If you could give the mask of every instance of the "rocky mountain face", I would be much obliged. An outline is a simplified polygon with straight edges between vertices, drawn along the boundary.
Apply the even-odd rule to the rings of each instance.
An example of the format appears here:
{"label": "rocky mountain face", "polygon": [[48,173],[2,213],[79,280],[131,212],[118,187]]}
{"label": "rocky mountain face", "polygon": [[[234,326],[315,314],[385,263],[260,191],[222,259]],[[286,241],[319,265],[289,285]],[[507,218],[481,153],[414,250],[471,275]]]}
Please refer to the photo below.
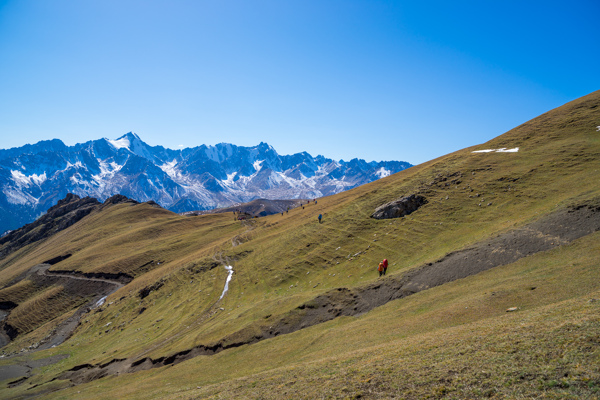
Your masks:
{"label": "rocky mountain face", "polygon": [[315,198],[334,194],[398,172],[411,166],[408,162],[367,162],[363,160],[337,161],[320,156],[314,157],[305,152],[292,155],[280,155],[265,142],[253,147],[244,147],[227,144],[173,150],[158,146],[149,146],[133,133],[129,133],[116,140],[100,139],[70,146],[57,139],[16,148],[0,150],[0,233],[17,228],[34,220],[68,194],[73,193],[81,197],[93,197],[102,201],[118,193],[140,202],[153,200],[163,207],[175,212],[212,209],[259,198],[281,199]]}

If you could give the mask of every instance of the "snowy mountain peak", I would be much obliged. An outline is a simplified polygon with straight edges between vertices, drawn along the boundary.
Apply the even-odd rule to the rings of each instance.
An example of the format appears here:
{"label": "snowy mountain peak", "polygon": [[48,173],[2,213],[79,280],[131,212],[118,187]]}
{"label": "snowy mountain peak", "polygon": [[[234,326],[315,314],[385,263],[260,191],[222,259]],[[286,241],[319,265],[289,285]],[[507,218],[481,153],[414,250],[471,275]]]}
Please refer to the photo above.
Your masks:
{"label": "snowy mountain peak", "polygon": [[127,134],[126,134],[115,140],[105,139],[107,142],[111,144],[114,148],[118,150],[118,149],[125,148],[129,150],[131,144],[130,139]]}
{"label": "snowy mountain peak", "polygon": [[155,157],[151,147],[141,140],[139,136],[132,132],[126,134],[115,140],[104,139],[117,150],[122,149],[127,149],[132,153],[141,157],[154,161]]}
{"label": "snowy mountain peak", "polygon": [[322,156],[314,157],[305,152],[289,155],[279,155],[272,146],[263,142],[251,148],[222,143],[216,145],[174,150],[146,144],[132,131],[116,139],[104,139],[68,146],[59,141],[46,141],[9,150],[0,150],[0,233],[32,221],[68,193],[93,197],[103,201],[115,194],[121,194],[141,202],[152,200],[175,212],[210,209],[253,200],[257,198],[280,199],[315,198],[334,194],[372,181],[410,167],[409,163],[396,161],[380,163],[354,159],[349,162],[337,162]]}

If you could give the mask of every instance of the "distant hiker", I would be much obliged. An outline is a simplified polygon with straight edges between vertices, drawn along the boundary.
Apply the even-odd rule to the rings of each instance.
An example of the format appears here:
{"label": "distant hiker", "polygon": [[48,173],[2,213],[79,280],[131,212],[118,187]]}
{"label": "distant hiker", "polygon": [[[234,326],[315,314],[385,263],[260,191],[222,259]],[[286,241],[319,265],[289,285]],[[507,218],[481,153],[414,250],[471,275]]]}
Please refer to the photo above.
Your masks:
{"label": "distant hiker", "polygon": [[383,265],[383,275],[385,275],[387,271],[388,265],[388,260],[386,259],[384,259],[382,263]]}
{"label": "distant hiker", "polygon": [[287,207],[286,212],[287,213],[289,213],[289,207]]}
{"label": "distant hiker", "polygon": [[380,262],[378,266],[378,270],[380,278],[384,273],[384,269],[383,262]]}
{"label": "distant hiker", "polygon": [[322,218],[322,214],[320,214],[319,213],[318,218],[319,223],[321,223]]}

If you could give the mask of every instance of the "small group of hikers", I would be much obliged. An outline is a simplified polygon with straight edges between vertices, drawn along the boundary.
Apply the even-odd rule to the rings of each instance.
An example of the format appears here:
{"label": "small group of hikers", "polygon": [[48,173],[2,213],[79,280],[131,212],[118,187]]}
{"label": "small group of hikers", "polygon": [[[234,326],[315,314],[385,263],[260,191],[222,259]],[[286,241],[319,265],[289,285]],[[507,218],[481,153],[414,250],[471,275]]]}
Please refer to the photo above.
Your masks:
{"label": "small group of hikers", "polygon": [[389,260],[385,259],[383,261],[379,263],[378,268],[379,275],[380,277],[386,274],[386,273],[388,266],[388,261]]}

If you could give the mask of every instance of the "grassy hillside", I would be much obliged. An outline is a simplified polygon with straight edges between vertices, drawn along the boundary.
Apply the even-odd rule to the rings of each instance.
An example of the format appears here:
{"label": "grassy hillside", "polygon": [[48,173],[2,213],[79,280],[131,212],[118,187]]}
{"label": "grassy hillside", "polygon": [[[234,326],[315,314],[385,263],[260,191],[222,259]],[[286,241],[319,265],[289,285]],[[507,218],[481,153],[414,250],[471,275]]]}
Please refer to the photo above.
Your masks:
{"label": "grassy hillside", "polygon": [[[84,315],[72,337],[58,347],[0,360],[0,366],[62,354],[70,357],[36,370],[18,385],[0,382],[0,398],[38,394],[51,398],[464,398],[593,397],[599,394],[600,319],[599,242],[598,232],[506,265],[399,299],[355,317],[340,317],[287,334],[165,366],[125,374],[114,360],[158,360],[191,349],[255,337],[279,321],[293,322],[301,317],[298,307],[338,288],[360,288],[377,281],[376,264],[385,257],[390,261],[389,275],[381,280],[392,280],[444,256],[521,227],[562,209],[585,205],[600,206],[600,110],[600,92],[595,92],[528,122],[484,144],[456,152],[383,179],[286,213],[240,222],[229,213],[185,218],[147,204],[116,204],[93,213],[71,227],[39,243],[32,244],[0,260],[0,301],[10,300],[19,304],[8,317],[22,321],[23,333],[2,350],[8,354],[33,345],[63,322],[83,302],[56,287],[38,287],[27,273],[33,266],[56,257],[70,255],[49,270],[128,275],[134,279],[109,296],[105,304]],[[369,218],[376,206],[416,192],[429,201],[413,213],[400,219],[380,220]],[[66,378],[65,371],[86,364],[98,367],[111,362],[113,366],[76,384]],[[234,272],[227,294],[219,301],[228,272],[223,266],[232,265]],[[476,150],[519,147],[519,152],[472,153]],[[49,310],[38,304],[49,298],[61,299]],[[515,313],[505,313],[509,307],[519,307]]]}

